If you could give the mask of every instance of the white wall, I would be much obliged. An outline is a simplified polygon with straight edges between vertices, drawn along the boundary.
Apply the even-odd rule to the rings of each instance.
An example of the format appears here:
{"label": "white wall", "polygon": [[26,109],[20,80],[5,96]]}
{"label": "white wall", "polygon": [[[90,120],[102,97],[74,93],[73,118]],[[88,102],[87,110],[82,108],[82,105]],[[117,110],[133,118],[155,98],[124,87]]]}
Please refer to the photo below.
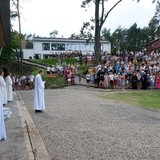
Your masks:
{"label": "white wall", "polygon": [[23,51],[23,59],[29,59],[31,56],[33,60],[34,58],[34,53],[33,49],[22,49]]}
{"label": "white wall", "polygon": [[[92,54],[94,51],[94,43],[90,43],[88,44],[80,42],[76,43],[78,42],[70,41],[68,40],[67,42],[62,40],[63,41],[55,41],[42,39],[38,41],[34,41],[33,46],[34,47],[33,50],[34,54],[38,54],[42,56],[40,57],[43,58],[43,55],[48,55],[67,51],[71,50],[69,51],[78,51],[78,50],[83,52],[84,54],[84,52],[89,53],[91,52]],[[51,48],[51,43],[61,43],[65,44],[65,50],[63,51],[52,51]],[[101,48],[102,51],[105,52],[111,53],[111,44],[109,43],[104,43],[103,41]],[[50,50],[42,50],[42,43],[49,43],[50,45]]]}
{"label": "white wall", "polygon": [[101,47],[103,48],[101,48],[103,52],[108,51],[106,52],[111,53],[111,44],[109,44],[105,45],[107,44],[104,45],[103,43]]}
{"label": "white wall", "polygon": [[[42,50],[42,43],[50,43],[50,42],[34,42],[33,46],[34,45],[34,54],[42,54],[43,55],[43,54],[50,54],[51,51],[50,50],[52,49],[50,48],[50,50]],[[51,47],[51,46],[50,47]]]}

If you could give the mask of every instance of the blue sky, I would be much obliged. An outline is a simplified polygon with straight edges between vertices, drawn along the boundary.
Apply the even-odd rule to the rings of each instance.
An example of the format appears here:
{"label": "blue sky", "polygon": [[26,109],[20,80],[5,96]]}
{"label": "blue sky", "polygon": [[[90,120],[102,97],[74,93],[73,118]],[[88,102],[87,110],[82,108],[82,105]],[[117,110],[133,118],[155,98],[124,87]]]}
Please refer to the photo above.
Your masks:
{"label": "blue sky", "polygon": [[[73,33],[78,34],[82,26],[83,22],[89,21],[90,18],[94,16],[94,5],[89,5],[91,6],[87,8],[87,12],[86,10],[80,7],[82,0],[44,0],[46,1],[38,0],[25,0],[21,1],[21,13],[22,33],[30,34],[30,33],[38,35],[44,37],[49,37],[49,33],[57,29],[59,33],[59,37],[63,36],[63,37],[67,38]],[[138,3],[132,0],[123,0],[110,14],[104,25],[108,30],[110,28],[112,32],[119,26],[127,28],[134,24],[136,21],[138,27],[142,27],[147,26],[150,19],[154,16],[156,4],[151,4],[152,0],[142,0]],[[108,0],[106,8],[107,10],[110,9],[117,0]],[[13,24],[15,30],[18,30],[18,24],[15,20]]]}

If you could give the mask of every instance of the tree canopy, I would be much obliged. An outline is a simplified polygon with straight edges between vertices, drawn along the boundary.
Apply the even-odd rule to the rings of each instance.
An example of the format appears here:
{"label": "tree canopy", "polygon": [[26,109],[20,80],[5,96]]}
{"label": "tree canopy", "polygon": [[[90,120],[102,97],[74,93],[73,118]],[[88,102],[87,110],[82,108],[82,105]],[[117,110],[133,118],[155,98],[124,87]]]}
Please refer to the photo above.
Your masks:
{"label": "tree canopy", "polygon": [[15,31],[13,32],[11,32],[11,41],[8,45],[3,48],[2,53],[0,57],[0,64],[2,65],[6,65],[13,62],[13,61],[16,57],[18,53],[19,49],[19,40],[20,42],[19,34]]}
{"label": "tree canopy", "polygon": [[[94,33],[95,41],[95,64],[99,64],[101,51],[101,46],[100,42],[101,36],[101,30],[108,16],[113,9],[124,0],[117,0],[113,6],[108,10],[106,10],[105,5],[109,0],[83,0],[82,3],[81,7],[86,8],[90,3],[94,3],[95,5],[95,9],[94,18],[91,19],[91,22],[94,22],[95,26],[94,24],[95,35]],[[157,4],[159,4],[159,0],[153,0],[152,3],[157,2]],[[133,26],[133,31],[134,29],[137,26]],[[136,0],[134,1],[138,2],[141,0]],[[90,23],[88,22],[89,24],[86,26],[88,27]],[[89,36],[91,34],[89,34],[86,32]],[[158,6],[157,8],[159,8]],[[158,9],[157,11],[159,11]]]}

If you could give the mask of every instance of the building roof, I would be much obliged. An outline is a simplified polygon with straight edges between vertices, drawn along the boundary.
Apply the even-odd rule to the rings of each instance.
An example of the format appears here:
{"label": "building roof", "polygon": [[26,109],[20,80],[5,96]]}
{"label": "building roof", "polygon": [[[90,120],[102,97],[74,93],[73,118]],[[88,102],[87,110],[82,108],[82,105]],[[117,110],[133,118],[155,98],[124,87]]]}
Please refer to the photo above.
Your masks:
{"label": "building roof", "polygon": [[[87,43],[87,39],[78,39],[64,38],[54,38],[40,37],[37,37],[33,38],[33,41],[39,41],[43,42],[41,41],[46,42],[55,42],[53,41],[58,42],[67,42],[82,43]],[[111,43],[106,40],[101,40],[101,43],[109,43],[107,44]],[[88,42],[90,43],[94,43],[94,40],[93,39]]]}
{"label": "building roof", "polygon": [[10,32],[10,0],[0,0],[0,47],[6,46],[5,45],[9,42],[10,42],[11,33]]}
{"label": "building roof", "polygon": [[151,52],[157,49],[160,49],[160,38],[157,38],[157,39],[147,44],[146,45],[145,47],[146,49],[147,54],[149,52]]}
{"label": "building roof", "polygon": [[146,46],[151,44],[159,40],[160,40],[160,38],[158,38],[146,44]]}

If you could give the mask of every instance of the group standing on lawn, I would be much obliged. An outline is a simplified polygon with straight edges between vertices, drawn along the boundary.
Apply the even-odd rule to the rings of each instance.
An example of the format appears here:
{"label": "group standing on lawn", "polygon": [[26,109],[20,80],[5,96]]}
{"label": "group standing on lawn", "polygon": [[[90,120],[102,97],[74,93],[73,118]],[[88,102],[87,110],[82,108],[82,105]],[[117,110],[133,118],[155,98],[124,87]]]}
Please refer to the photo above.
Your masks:
{"label": "group standing on lawn", "polygon": [[46,72],[48,75],[52,74],[56,74],[61,75],[65,80],[67,85],[68,83],[69,87],[71,85],[75,85],[75,76],[78,75],[78,71],[79,67],[78,63],[77,65],[70,65],[72,64],[66,65],[61,65],[58,63],[55,67],[54,65],[50,66],[48,65],[46,68]]}
{"label": "group standing on lawn", "polygon": [[89,83],[94,83],[96,87],[99,87],[109,89],[139,89],[160,89],[160,53],[153,52],[151,55],[147,55],[142,52],[132,52],[128,53],[124,53],[114,56],[106,55],[103,64],[100,64],[95,67],[90,66],[87,70],[87,78],[89,74],[90,76],[90,80],[86,79],[87,85],[89,80],[91,82]]}

